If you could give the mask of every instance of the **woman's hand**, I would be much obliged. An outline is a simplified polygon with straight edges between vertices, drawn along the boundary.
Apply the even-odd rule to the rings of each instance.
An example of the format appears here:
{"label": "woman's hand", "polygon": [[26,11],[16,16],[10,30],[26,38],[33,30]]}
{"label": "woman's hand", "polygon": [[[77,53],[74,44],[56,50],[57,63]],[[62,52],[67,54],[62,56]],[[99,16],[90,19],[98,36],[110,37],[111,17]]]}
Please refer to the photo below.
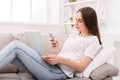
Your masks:
{"label": "woman's hand", "polygon": [[54,65],[59,64],[59,63],[61,59],[61,57],[54,54],[47,54],[43,56],[42,56],[44,60],[48,62],[49,64]]}
{"label": "woman's hand", "polygon": [[55,40],[50,40],[51,42],[52,47],[56,50],[56,53],[59,53],[60,49],[59,44],[59,42]]}
{"label": "woman's hand", "polygon": [[59,47],[59,42],[54,40],[50,40],[51,42],[52,47],[55,49]]}

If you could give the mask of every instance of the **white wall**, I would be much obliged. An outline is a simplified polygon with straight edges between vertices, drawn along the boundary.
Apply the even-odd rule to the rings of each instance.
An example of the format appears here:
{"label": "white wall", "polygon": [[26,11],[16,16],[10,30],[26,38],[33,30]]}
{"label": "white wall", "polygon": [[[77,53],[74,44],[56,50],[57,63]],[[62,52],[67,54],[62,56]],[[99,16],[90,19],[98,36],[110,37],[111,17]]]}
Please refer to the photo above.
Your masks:
{"label": "white wall", "polygon": [[103,33],[114,34],[120,34],[120,30],[119,32],[120,28],[120,21],[119,23],[120,19],[120,8],[119,10],[120,6],[120,0],[107,0],[106,3],[107,11],[106,9],[106,14],[107,18],[106,27],[102,29],[105,29],[103,31],[105,32]]}
{"label": "white wall", "polygon": [[100,28],[101,32],[102,32],[102,36],[104,44],[106,44],[108,46],[112,46],[117,48],[118,49],[114,52],[111,62],[112,63],[117,67],[118,67],[120,71],[120,61],[119,63],[120,59],[120,8],[119,10],[120,6],[120,0],[107,0],[106,3],[107,10],[106,11],[107,14],[106,15],[107,19],[106,24],[106,26]]}

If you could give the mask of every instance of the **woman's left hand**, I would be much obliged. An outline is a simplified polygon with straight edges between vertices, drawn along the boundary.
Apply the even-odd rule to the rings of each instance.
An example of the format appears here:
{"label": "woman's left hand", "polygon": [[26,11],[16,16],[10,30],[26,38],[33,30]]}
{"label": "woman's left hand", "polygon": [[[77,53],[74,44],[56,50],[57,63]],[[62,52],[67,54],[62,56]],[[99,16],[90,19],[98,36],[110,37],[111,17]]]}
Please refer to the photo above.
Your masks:
{"label": "woman's left hand", "polygon": [[57,55],[53,54],[47,54],[43,56],[42,56],[44,60],[48,62],[49,64],[54,65],[59,64],[61,57]]}

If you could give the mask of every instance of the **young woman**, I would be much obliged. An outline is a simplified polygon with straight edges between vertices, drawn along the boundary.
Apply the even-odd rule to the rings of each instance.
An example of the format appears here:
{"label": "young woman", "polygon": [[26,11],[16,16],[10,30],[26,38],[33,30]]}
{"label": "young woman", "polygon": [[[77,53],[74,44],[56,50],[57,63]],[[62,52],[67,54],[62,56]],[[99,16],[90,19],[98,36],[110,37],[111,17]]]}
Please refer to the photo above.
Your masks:
{"label": "young woman", "polygon": [[21,63],[23,69],[25,66],[31,74],[32,73],[38,80],[65,80],[69,77],[73,77],[76,71],[82,73],[91,62],[94,58],[97,53],[101,47],[102,42],[101,44],[100,36],[98,28],[98,25],[97,18],[95,10],[89,7],[85,7],[83,8],[78,10],[76,14],[76,20],[75,27],[78,33],[79,34],[72,34],[65,42],[61,50],[59,47],[59,45],[58,41],[50,41],[52,42],[52,46],[58,53],[58,55],[48,54],[43,56],[39,56],[38,53],[24,44],[16,40],[7,45],[0,53],[0,69],[4,67],[6,64],[18,61],[17,65],[19,68]]}

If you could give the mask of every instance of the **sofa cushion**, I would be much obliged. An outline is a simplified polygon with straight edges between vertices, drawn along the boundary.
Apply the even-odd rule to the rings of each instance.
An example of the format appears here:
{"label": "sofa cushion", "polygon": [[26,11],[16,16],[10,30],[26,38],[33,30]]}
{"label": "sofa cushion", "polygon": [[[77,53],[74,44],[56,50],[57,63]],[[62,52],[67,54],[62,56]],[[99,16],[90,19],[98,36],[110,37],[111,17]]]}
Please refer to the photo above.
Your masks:
{"label": "sofa cushion", "polygon": [[75,78],[67,79],[68,80],[91,80],[88,78],[83,78],[73,77]]}
{"label": "sofa cushion", "polygon": [[[83,78],[73,77],[75,78],[67,79],[68,80],[92,80],[88,78]],[[105,78],[104,80],[113,80],[112,77],[107,77],[109,78]],[[96,80],[98,80],[97,78]]]}
{"label": "sofa cushion", "polygon": [[16,66],[12,64],[9,64],[4,67],[5,68],[0,69],[0,73],[12,73],[17,72],[17,67]]}
{"label": "sofa cushion", "polygon": [[90,75],[90,76],[92,79],[93,80],[102,80],[108,77],[110,77],[117,76],[119,72],[117,68],[110,64],[106,63],[107,64],[104,64],[93,71]]}
{"label": "sofa cushion", "polygon": [[112,77],[108,77],[103,80],[113,80],[113,78]]}
{"label": "sofa cushion", "polygon": [[4,48],[7,44],[14,40],[14,36],[12,34],[8,33],[0,33],[0,50]]}
{"label": "sofa cushion", "polygon": [[14,79],[12,80],[16,79],[14,80],[19,80],[19,78],[17,74],[15,73],[3,73],[1,74],[0,75],[0,80],[2,79],[5,80],[3,79],[7,80],[12,79],[10,80]]}
{"label": "sofa cushion", "polygon": [[18,33],[20,34],[16,34],[14,39],[18,40],[24,43],[25,44],[27,44],[27,41],[24,34],[22,33]]}
{"label": "sofa cushion", "polygon": [[33,76],[27,73],[18,73],[20,80],[36,80]]}
{"label": "sofa cushion", "polygon": [[27,73],[4,73],[0,74],[0,80],[36,80],[34,77]]}

